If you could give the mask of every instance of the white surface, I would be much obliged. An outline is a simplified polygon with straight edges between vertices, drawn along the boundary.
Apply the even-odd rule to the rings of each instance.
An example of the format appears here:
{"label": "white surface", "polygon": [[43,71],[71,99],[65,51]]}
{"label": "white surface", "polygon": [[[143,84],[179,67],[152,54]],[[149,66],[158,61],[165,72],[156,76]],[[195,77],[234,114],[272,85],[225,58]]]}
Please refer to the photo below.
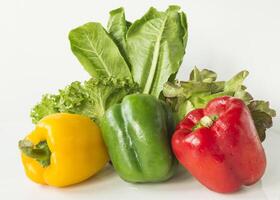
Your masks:
{"label": "white surface", "polygon": [[58,189],[36,185],[26,178],[21,165],[17,148],[17,141],[33,129],[29,116],[30,109],[40,98],[43,93],[53,92],[74,80],[83,80],[89,78],[70,50],[67,36],[70,29],[89,21],[100,21],[105,25],[108,18],[108,13],[111,9],[121,6],[125,6],[127,18],[133,20],[143,15],[147,8],[153,5],[159,9],[165,9],[170,3],[182,5],[183,10],[187,12],[189,24],[189,39],[186,56],[178,77],[184,79],[194,65],[210,68],[218,72],[221,78],[228,78],[233,74],[243,69],[248,69],[251,73],[246,83],[250,91],[255,97],[269,100],[274,108],[280,113],[280,95],[279,91],[280,81],[280,64],[279,60],[280,44],[280,3],[276,0],[259,1],[255,0],[233,0],[229,1],[217,0],[145,1],[120,1],[116,0],[108,1],[104,0],[100,1],[86,0],[80,1],[58,0],[39,1],[35,0],[0,1],[0,92],[0,130],[1,138],[0,153],[0,199],[77,199],[169,199],[179,197],[186,199],[259,199],[280,200],[280,161],[279,157],[280,135],[279,116],[274,120],[275,126],[268,134],[268,138],[264,143],[268,159],[268,165],[266,173],[262,180],[254,186],[232,195],[222,195],[211,192],[201,186],[193,179],[184,173],[165,183],[159,184],[128,184],[119,179],[112,169],[108,168],[92,179],[79,185],[62,189]]}

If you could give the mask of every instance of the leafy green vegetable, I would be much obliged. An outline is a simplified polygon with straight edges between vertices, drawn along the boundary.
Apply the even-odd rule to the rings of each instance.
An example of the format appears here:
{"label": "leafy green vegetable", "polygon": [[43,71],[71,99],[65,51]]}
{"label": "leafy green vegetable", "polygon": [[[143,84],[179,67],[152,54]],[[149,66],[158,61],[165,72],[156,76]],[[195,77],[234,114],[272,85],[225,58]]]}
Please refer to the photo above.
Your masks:
{"label": "leafy green vegetable", "polygon": [[262,142],[265,138],[265,131],[272,126],[272,117],[275,117],[276,113],[273,109],[269,108],[269,103],[264,101],[257,100],[253,100],[253,98],[246,90],[246,88],[243,84],[244,79],[248,76],[248,71],[242,71],[237,74],[227,81],[216,81],[217,75],[215,72],[206,69],[200,70],[195,67],[192,71],[190,75],[189,81],[183,82],[178,81],[168,82],[164,85],[163,94],[166,98],[166,100],[172,108],[177,121],[179,121],[184,118],[185,115],[194,109],[199,108],[205,107],[208,102],[214,98],[227,95],[237,97],[243,100],[247,104],[250,111],[259,135]]}
{"label": "leafy green vegetable", "polygon": [[234,92],[240,88],[241,87],[242,87],[243,82],[248,75],[250,73],[247,71],[242,71],[240,72],[232,78],[229,80],[225,82],[224,91],[230,91]]}
{"label": "leafy green vegetable", "polygon": [[114,42],[108,34],[104,29],[101,24],[91,22],[77,28],[71,31],[69,35],[69,38],[71,45],[72,52],[74,53],[80,62],[84,67],[86,71],[94,77],[100,77],[98,76],[106,77],[127,78],[132,79],[130,71],[128,66],[125,60],[122,56],[118,48]]}
{"label": "leafy green vegetable", "polygon": [[258,100],[254,100],[253,102],[252,100],[248,106],[250,110],[254,111],[263,112],[267,114],[272,117],[275,117],[276,115],[276,114],[275,110],[271,109],[269,106],[269,102],[265,101]]}
{"label": "leafy green vegetable", "polygon": [[32,120],[33,123],[35,124],[41,119],[45,116],[55,113],[58,113],[59,111],[57,107],[58,97],[58,95],[54,95],[46,94],[47,95],[43,95],[40,103],[34,106],[30,114],[30,116]]}
{"label": "leafy green vegetable", "polygon": [[54,113],[62,113],[62,112],[79,114],[84,115],[89,117],[98,123],[100,118],[102,117],[107,108],[116,103],[119,103],[123,97],[129,94],[134,93],[139,91],[138,85],[129,79],[121,79],[107,78],[93,79],[93,78],[88,81],[84,81],[84,85],[77,81],[72,83],[68,86],[61,90],[56,95],[52,95],[48,94],[43,96],[41,102],[32,109],[31,114],[32,122],[36,124],[39,120],[48,115]]}
{"label": "leafy green vegetable", "polygon": [[252,115],[252,117],[254,121],[254,123],[258,131],[261,141],[262,141],[265,139],[266,135],[265,133],[267,129],[272,127],[273,123],[272,122],[272,117],[276,117],[276,113],[274,109],[269,108],[269,102],[256,100],[255,101],[251,101],[248,106]]}
{"label": "leafy green vegetable", "polygon": [[173,80],[182,62],[185,50],[187,39],[187,28],[186,17],[183,12],[179,12],[180,7],[176,6],[170,6],[166,12],[159,12],[154,8],[150,8],[148,12],[140,19],[134,22],[129,28],[126,36],[127,44],[127,52],[131,65],[131,70],[134,80],[139,84],[145,94],[146,93],[151,94],[158,97],[163,88],[163,84],[169,80]]}
{"label": "leafy green vegetable", "polygon": [[200,70],[196,67],[195,66],[190,75],[190,81],[199,82],[210,82],[210,83],[216,80],[217,78],[217,74],[214,72],[210,70],[206,69],[204,69],[200,71],[198,71]]}
{"label": "leafy green vegetable", "polygon": [[125,18],[124,8],[119,8],[111,11],[107,28],[108,34],[104,29],[100,23],[88,23],[71,31],[69,35],[71,46],[73,52],[84,67],[94,78],[99,76],[106,77],[128,78],[133,80],[140,85],[143,93],[147,93],[159,97],[163,88],[163,84],[169,80],[174,80],[183,58],[187,41],[188,32],[187,22],[185,13],[180,12],[180,7],[176,6],[171,6],[164,12],[157,11],[155,8],[150,8],[148,12],[141,18],[133,23],[128,22]]}
{"label": "leafy green vegetable", "polygon": [[63,112],[80,114],[88,116],[98,122],[107,108],[115,103],[119,102],[122,98],[128,94],[140,91],[154,95],[158,97],[162,90],[164,83],[168,80],[173,80],[180,66],[184,54],[187,41],[187,24],[185,15],[178,6],[170,6],[166,12],[160,12],[152,7],[143,17],[132,24],[125,19],[124,8],[119,8],[111,11],[108,26],[108,32],[104,29],[100,23],[90,22],[72,30],[69,34],[69,38],[72,51],[86,70],[94,79],[87,81],[83,84],[77,81],[64,88],[57,94],[47,94],[43,96],[41,102],[34,107],[31,113],[32,121],[36,123],[45,116],[54,113]]}
{"label": "leafy green vegetable", "polygon": [[126,22],[125,15],[123,7],[110,11],[110,16],[107,27],[108,32],[118,47],[122,55],[126,61],[129,66],[130,66],[127,55],[127,48],[126,35],[131,23],[127,21]]}

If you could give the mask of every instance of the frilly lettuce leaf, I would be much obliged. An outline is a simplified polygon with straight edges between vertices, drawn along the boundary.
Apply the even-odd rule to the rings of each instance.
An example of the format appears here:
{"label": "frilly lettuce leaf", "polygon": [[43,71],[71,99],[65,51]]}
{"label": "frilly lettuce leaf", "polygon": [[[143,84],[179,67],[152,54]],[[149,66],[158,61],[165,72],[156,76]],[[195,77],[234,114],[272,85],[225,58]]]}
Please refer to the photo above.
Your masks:
{"label": "frilly lettuce leaf", "polygon": [[210,70],[205,69],[201,70],[195,67],[190,74],[189,81],[178,81],[168,82],[164,85],[163,94],[165,96],[166,100],[174,111],[174,115],[179,122],[185,115],[194,109],[199,108],[205,107],[208,102],[213,99],[217,97],[224,96],[233,96],[241,99],[245,102],[248,107],[250,111],[256,127],[260,139],[262,142],[265,138],[265,131],[272,126],[272,117],[275,117],[276,113],[275,110],[271,109],[268,102],[259,100],[253,100],[253,97],[247,92],[247,88],[243,85],[244,79],[248,76],[249,72],[245,70],[240,72],[227,81],[216,81],[217,77],[216,73]]}
{"label": "frilly lettuce leaf", "polygon": [[59,90],[58,94],[47,94],[43,96],[41,102],[36,105],[32,110],[31,113],[32,122],[36,124],[40,120],[44,117],[50,114],[55,113],[71,113],[84,115],[89,117],[98,123],[100,118],[102,117],[107,108],[116,103],[119,103],[123,97],[129,94],[138,92],[139,90],[138,85],[129,79],[102,78],[96,79],[92,78],[89,80],[84,82],[83,84],[77,81],[74,82],[67,86],[63,89]]}
{"label": "frilly lettuce leaf", "polygon": [[254,121],[255,126],[258,131],[261,141],[262,141],[265,139],[266,135],[265,133],[267,129],[272,127],[273,123],[271,118],[276,116],[276,114],[275,110],[271,109],[269,106],[269,102],[265,101],[255,100],[253,101],[251,101],[248,105],[249,110],[250,110],[252,117]]}
{"label": "frilly lettuce leaf", "polygon": [[213,71],[206,69],[201,70],[201,71],[196,67],[195,66],[190,75],[189,81],[190,79],[190,81],[201,82],[212,82],[216,80],[217,78],[217,74]]}

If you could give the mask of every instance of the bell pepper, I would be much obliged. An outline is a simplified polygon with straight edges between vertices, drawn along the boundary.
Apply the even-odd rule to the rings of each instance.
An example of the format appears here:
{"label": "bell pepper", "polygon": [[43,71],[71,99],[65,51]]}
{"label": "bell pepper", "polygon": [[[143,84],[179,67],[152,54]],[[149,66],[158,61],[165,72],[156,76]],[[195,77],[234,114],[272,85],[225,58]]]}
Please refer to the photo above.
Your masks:
{"label": "bell pepper", "polygon": [[159,100],[153,96],[144,94],[134,94],[126,96],[120,104],[116,104],[108,109],[101,121],[101,126],[103,137],[109,153],[113,166],[122,179],[129,182],[155,182],[164,181],[168,179],[173,175],[177,162],[172,152],[170,143],[171,135],[174,130],[174,123],[172,113],[168,106],[164,102]]}
{"label": "bell pepper", "polygon": [[192,111],[177,125],[176,130],[172,138],[172,147],[175,154],[180,163],[195,177],[205,186],[214,191],[224,193],[233,192],[239,190],[242,185],[251,185],[258,181],[264,173],[266,165],[266,159],[264,151],[260,141],[249,110],[242,100],[236,98],[225,96],[210,101],[204,109],[197,109]]}
{"label": "bell pepper", "polygon": [[39,121],[34,130],[23,140],[19,142],[19,146],[22,152],[22,160],[26,175],[35,182],[59,187],[71,185],[82,181],[90,177],[102,169],[109,160],[107,151],[101,135],[99,127],[87,117],[79,115],[73,114],[60,113],[50,115]]}

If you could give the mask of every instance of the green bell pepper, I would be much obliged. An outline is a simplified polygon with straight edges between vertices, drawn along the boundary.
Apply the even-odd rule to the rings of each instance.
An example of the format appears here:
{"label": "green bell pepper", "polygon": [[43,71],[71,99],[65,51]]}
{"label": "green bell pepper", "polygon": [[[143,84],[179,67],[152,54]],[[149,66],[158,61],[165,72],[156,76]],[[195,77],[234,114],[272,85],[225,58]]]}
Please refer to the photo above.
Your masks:
{"label": "green bell pepper", "polygon": [[167,180],[172,176],[177,165],[177,162],[171,150],[170,137],[174,130],[174,122],[171,110],[164,102],[159,100],[153,96],[144,94],[133,94],[125,97],[121,104],[116,104],[108,109],[101,121],[101,127],[104,140],[108,149],[113,166],[122,179],[129,182],[158,182]]}

